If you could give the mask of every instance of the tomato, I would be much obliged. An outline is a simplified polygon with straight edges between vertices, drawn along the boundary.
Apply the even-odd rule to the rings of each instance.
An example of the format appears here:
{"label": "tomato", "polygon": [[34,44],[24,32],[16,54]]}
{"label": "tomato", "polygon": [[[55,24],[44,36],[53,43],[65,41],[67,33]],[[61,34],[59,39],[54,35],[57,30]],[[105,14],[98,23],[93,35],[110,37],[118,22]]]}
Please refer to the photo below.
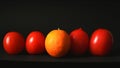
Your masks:
{"label": "tomato", "polygon": [[100,29],[95,30],[92,35],[90,41],[90,50],[91,54],[98,56],[104,56],[110,53],[110,52],[112,48],[113,42],[113,38],[112,34],[109,30],[102,28],[98,28]]}
{"label": "tomato", "polygon": [[17,54],[22,52],[24,48],[25,44],[25,42],[24,37],[18,32],[13,31],[6,33],[6,35],[4,36],[3,43],[3,47],[5,51],[9,54]]}
{"label": "tomato", "polygon": [[45,52],[45,37],[42,32],[38,31],[33,31],[29,33],[26,39],[26,50],[28,54],[40,54],[44,52]]}
{"label": "tomato", "polygon": [[87,33],[88,32],[86,32],[81,28],[77,29],[75,29],[70,33],[71,43],[71,50],[70,50],[72,54],[73,54],[77,56],[77,55],[81,55],[85,54],[88,49],[89,45],[89,37]]}

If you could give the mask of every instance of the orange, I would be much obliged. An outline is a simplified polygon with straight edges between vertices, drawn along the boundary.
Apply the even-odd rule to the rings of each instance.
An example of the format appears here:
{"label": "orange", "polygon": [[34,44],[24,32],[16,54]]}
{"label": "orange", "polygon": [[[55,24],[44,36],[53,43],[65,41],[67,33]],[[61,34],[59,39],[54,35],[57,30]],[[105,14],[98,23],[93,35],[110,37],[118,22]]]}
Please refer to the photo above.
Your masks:
{"label": "orange", "polygon": [[45,41],[45,48],[48,54],[53,57],[62,57],[66,55],[69,51],[71,46],[71,43],[70,38],[68,34],[65,30],[57,29],[55,29],[51,31],[47,34]]}

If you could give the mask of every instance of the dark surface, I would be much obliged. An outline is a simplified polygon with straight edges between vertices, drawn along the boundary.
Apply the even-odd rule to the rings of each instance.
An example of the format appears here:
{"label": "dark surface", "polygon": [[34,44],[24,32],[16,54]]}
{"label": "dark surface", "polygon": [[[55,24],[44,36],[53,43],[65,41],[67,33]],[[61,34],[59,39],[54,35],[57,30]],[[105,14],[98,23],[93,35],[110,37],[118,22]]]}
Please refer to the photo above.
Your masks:
{"label": "dark surface", "polygon": [[115,51],[111,51],[109,55],[103,56],[94,56],[92,55],[88,52],[85,54],[81,56],[74,56],[69,54],[71,53],[69,53],[65,56],[60,58],[56,58],[52,57],[46,53],[44,53],[40,55],[30,55],[25,51],[17,55],[10,55],[6,53],[3,49],[1,49],[0,60],[3,61],[7,61],[11,62],[9,61],[16,62],[45,62],[43,63],[48,62],[58,62],[62,63],[60,62],[71,63],[69,62],[73,63],[77,63],[75,62],[80,63],[89,63],[94,62],[92,63],[99,62],[97,63],[101,62],[99,63],[104,62],[120,62],[120,56],[119,52],[114,50]]}
{"label": "dark surface", "polygon": [[[120,42],[119,44],[120,37],[120,33],[119,28],[120,30],[119,24],[120,20],[119,19],[120,12],[119,7],[120,7],[119,2],[108,1],[104,2],[98,1],[49,1],[35,2],[31,1],[27,2],[7,1],[1,1],[0,4],[0,38],[1,44],[0,49],[1,47],[0,56],[0,61],[3,62],[3,61],[8,62],[12,61],[15,62],[72,62],[96,62],[120,62]],[[113,35],[114,39],[114,43],[112,53],[111,51],[111,55],[104,57],[97,57],[89,55],[81,57],[74,57],[68,56],[64,58],[53,58],[47,55],[48,54],[40,55],[33,55],[31,56],[25,53],[24,53],[17,55],[7,55],[4,51],[2,47],[2,40],[6,32],[11,31],[17,31],[23,34],[25,38],[30,31],[34,30],[38,30],[42,31],[45,35],[51,30],[53,29],[57,29],[58,27],[65,30],[69,33],[74,29],[77,28],[81,27],[89,34],[89,38],[90,37],[93,31],[98,28],[105,28],[111,31]]]}
{"label": "dark surface", "polygon": [[52,57],[47,54],[41,55],[32,55],[24,54],[14,55],[10,55],[3,53],[0,55],[0,60],[16,62],[22,62],[20,61],[25,62],[66,62],[64,63],[68,62],[71,63],[69,62],[74,63],[75,62],[79,63],[84,62],[82,63],[86,63],[90,62],[88,63],[95,62],[93,63],[97,62],[101,62],[99,63],[104,62],[120,62],[120,55],[108,56],[100,57],[87,55],[86,57],[86,55],[84,56],[74,57],[76,56],[70,56],[72,55],[60,58],[56,58]]}

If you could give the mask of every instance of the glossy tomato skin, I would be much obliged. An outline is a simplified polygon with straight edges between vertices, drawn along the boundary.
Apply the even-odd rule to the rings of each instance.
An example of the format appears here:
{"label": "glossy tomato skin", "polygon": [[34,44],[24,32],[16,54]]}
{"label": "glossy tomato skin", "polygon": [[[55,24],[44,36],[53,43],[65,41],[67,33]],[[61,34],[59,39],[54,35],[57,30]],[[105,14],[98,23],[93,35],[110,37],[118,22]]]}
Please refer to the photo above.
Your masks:
{"label": "glossy tomato skin", "polygon": [[26,50],[28,54],[40,54],[44,52],[45,52],[45,37],[42,32],[38,31],[33,31],[31,32],[30,32],[26,39]]}
{"label": "glossy tomato skin", "polygon": [[100,28],[96,30],[95,30],[92,35],[90,41],[90,50],[91,54],[98,56],[104,56],[110,53],[110,52],[112,48],[113,42],[113,38],[112,34],[109,30],[101,28]]}
{"label": "glossy tomato skin", "polygon": [[86,32],[81,28],[79,28],[74,30],[70,33],[71,43],[71,50],[70,50],[72,54],[78,56],[78,55],[82,55],[86,53],[88,49],[89,45],[89,37],[87,33],[88,32]]}
{"label": "glossy tomato skin", "polygon": [[6,33],[6,35],[4,36],[3,43],[3,47],[5,51],[9,54],[17,54],[21,53],[24,49],[25,45],[25,41],[23,36],[18,32],[14,31],[13,31]]}

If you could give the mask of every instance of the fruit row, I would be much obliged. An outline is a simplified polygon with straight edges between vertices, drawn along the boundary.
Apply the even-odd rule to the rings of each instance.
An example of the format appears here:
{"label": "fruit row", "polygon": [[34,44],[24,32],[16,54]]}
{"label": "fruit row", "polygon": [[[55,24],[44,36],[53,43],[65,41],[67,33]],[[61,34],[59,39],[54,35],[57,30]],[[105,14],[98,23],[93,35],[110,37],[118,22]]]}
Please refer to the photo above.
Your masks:
{"label": "fruit row", "polygon": [[11,54],[13,55],[21,53],[24,49],[25,49],[28,54],[32,55],[37,54],[41,54],[45,52],[47,52],[50,56],[55,57],[62,57],[70,53],[75,56],[82,55],[84,55],[89,49],[89,52],[93,55],[100,56],[104,56],[110,53],[111,50],[113,45],[113,37],[112,33],[108,30],[104,28],[100,28],[95,30],[92,34],[90,38],[87,33],[84,29],[80,28],[77,28],[72,31],[71,32],[70,34],[66,33],[68,32],[64,30],[58,28],[58,29],[51,30],[46,36],[40,31],[34,31],[30,32],[26,38],[26,40],[23,36],[23,35],[16,31],[7,32],[4,37],[3,40],[3,46],[4,50],[7,54]]}

